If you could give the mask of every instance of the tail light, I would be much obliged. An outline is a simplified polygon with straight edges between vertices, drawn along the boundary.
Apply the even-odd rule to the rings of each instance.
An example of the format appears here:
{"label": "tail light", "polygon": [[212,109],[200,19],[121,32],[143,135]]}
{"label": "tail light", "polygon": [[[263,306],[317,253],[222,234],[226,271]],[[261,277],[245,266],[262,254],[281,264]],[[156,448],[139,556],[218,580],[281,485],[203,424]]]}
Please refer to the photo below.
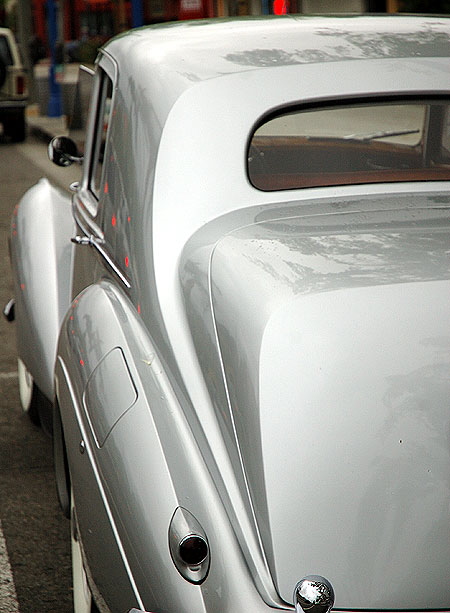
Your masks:
{"label": "tail light", "polygon": [[26,83],[25,76],[21,75],[20,75],[16,77],[16,94],[18,95],[22,95],[25,93],[26,89]]}
{"label": "tail light", "polygon": [[203,582],[208,574],[210,563],[210,555],[208,541],[199,523],[191,513],[184,508],[178,507],[175,512],[172,518],[169,529],[169,546],[172,559],[179,573],[188,581],[194,584],[199,584]]}

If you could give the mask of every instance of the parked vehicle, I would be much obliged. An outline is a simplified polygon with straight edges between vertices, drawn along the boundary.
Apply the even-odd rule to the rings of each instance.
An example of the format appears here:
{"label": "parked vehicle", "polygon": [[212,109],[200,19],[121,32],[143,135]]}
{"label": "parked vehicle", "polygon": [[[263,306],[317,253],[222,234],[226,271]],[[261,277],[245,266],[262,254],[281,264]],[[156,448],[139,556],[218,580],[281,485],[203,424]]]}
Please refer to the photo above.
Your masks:
{"label": "parked vehicle", "polygon": [[7,28],[0,28],[0,122],[3,126],[4,133],[15,141],[24,141],[26,134],[25,113],[28,97],[27,81],[19,50],[12,31]]}
{"label": "parked vehicle", "polygon": [[[95,68],[81,182],[75,185],[72,202],[44,178],[24,196],[14,213],[11,247],[19,355],[33,389],[52,402],[56,476],[61,506],[72,522],[75,611],[198,613],[305,611],[325,613],[331,606],[346,611],[450,611],[450,484],[449,337],[450,20],[430,17],[291,17],[194,22],[139,29],[113,39],[100,52]],[[59,136],[49,146],[50,157],[61,166],[82,161],[78,143]]]}

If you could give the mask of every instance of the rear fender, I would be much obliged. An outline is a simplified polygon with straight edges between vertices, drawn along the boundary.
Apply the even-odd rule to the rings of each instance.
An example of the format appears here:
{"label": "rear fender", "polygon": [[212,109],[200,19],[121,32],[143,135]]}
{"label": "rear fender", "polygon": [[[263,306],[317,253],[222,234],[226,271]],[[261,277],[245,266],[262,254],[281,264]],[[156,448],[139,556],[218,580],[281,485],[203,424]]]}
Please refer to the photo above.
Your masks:
{"label": "rear fender", "polygon": [[23,360],[39,388],[47,398],[53,399],[53,374],[59,328],[70,303],[71,279],[73,247],[70,240],[74,232],[74,221],[72,215],[70,197],[52,186],[47,179],[42,179],[27,192],[14,210],[10,246],[16,304],[15,312],[18,356]]}
{"label": "rear fender", "polygon": [[[191,432],[183,419],[177,399],[162,368],[150,335],[134,306],[123,293],[105,280],[87,288],[74,299],[61,327],[55,371],[55,392],[60,412],[80,535],[92,588],[102,594],[111,610],[129,610],[133,605],[146,610],[171,610],[205,611],[201,589],[196,589],[181,577],[171,560],[168,544],[168,531],[173,514],[180,504],[173,479],[188,483],[187,459],[179,461],[178,450],[192,449],[188,456],[192,464],[198,452],[193,444]],[[194,500],[196,489],[193,483],[188,489]],[[167,585],[174,586],[168,594]]]}
{"label": "rear fender", "polygon": [[[144,609],[114,517],[109,484],[109,474],[115,463],[109,464],[105,443],[125,413],[132,409],[137,400],[136,376],[132,376],[130,368],[145,355],[139,343],[139,333],[142,324],[133,323],[124,309],[123,297],[119,297],[106,281],[88,287],[74,299],[61,326],[55,370],[55,406],[60,412],[56,430],[64,449],[70,471],[70,483],[73,493],[80,539],[91,590],[105,596],[108,606],[115,610],[129,610],[133,605]],[[58,482],[62,487],[63,499],[67,499],[68,491],[67,475],[60,456],[56,466]],[[123,464],[120,456],[117,464]]]}
{"label": "rear fender", "polygon": [[[81,540],[92,588],[100,591],[111,610],[128,610],[133,605],[145,611],[192,611],[203,613],[214,608],[212,602],[216,597],[221,611],[273,611],[261,599],[255,588],[240,546],[205,461],[206,443],[201,431],[194,420],[186,420],[187,403],[173,385],[174,379],[166,369],[149,331],[135,307],[124,293],[106,280],[88,287],[75,298],[61,327],[55,371],[57,405],[60,411]],[[199,523],[214,553],[206,582],[197,586],[187,582],[173,563],[169,547],[169,530],[175,513],[179,507],[186,509]]]}

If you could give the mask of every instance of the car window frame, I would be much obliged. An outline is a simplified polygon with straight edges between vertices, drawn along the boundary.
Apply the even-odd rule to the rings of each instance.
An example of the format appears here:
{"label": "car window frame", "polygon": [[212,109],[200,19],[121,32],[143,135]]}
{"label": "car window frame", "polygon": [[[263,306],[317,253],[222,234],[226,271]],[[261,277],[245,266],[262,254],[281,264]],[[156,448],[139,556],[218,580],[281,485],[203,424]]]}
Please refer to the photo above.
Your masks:
{"label": "car window frame", "polygon": [[[428,104],[432,106],[446,103],[450,108],[450,97],[447,95],[418,93],[409,95],[364,96],[312,101],[305,104],[291,104],[267,113],[256,122],[248,139],[247,150],[246,174],[249,182],[253,188],[261,192],[284,191],[312,188],[359,185],[373,182],[368,180],[342,181],[305,183],[296,185],[290,184],[283,185],[281,180],[282,174],[279,175],[280,183],[271,188],[258,183],[250,168],[253,140],[262,127],[269,125],[271,121],[291,114],[356,107],[376,105]],[[423,138],[425,143],[422,154],[428,155],[428,151],[434,149],[438,146],[445,150],[443,133],[438,144],[436,140],[437,134],[430,128],[429,117],[425,117]],[[392,182],[399,183],[426,180],[441,180],[448,181],[448,178],[437,177],[428,179],[419,178],[389,179],[378,180],[374,183]],[[316,172],[317,175],[322,174],[325,178],[327,174],[325,170]]]}
{"label": "car window frame", "polygon": [[[112,112],[113,105],[114,83],[108,74],[100,67],[99,80],[99,88],[97,98],[97,103],[91,150],[89,173],[88,183],[90,192],[98,203],[100,199],[101,191],[104,180],[104,163],[100,161],[101,151],[101,147],[104,145],[103,157],[105,160],[108,146],[108,140],[110,124],[110,119]],[[108,89],[111,85],[111,94],[110,98],[109,109],[106,109],[108,97]],[[108,119],[105,130],[105,117],[107,113]]]}
{"label": "car window frame", "polygon": [[[100,213],[99,198],[93,192],[91,188],[91,179],[94,160],[98,124],[100,109],[101,88],[104,74],[112,81],[112,91],[111,110],[114,106],[115,93],[117,86],[117,64],[101,50],[93,70],[93,80],[86,129],[85,147],[82,177],[75,201],[75,209],[78,216],[89,225],[94,234],[102,238],[102,233],[98,224],[97,219]],[[105,154],[108,146],[109,126],[107,127]]]}
{"label": "car window frame", "polygon": [[[103,231],[101,227],[102,222],[101,189],[99,194],[95,194],[92,188],[92,174],[97,161],[99,136],[101,132],[99,123],[103,120],[103,105],[102,94],[105,77],[112,82],[112,90],[110,116],[114,115],[115,94],[117,86],[118,73],[116,64],[111,57],[101,52],[94,69],[92,91],[86,133],[85,153],[82,180],[74,196],[74,202],[73,211],[76,223],[88,239],[88,244],[94,247],[102,259],[106,267],[110,269],[119,279],[127,290],[131,288],[130,280],[117,263],[105,243]],[[111,129],[111,123],[109,121],[106,134],[104,158],[108,160],[109,136]],[[105,167],[102,167],[100,187],[105,179]]]}
{"label": "car window frame", "polygon": [[[0,60],[4,62],[5,66],[14,66],[14,59],[9,38],[6,34],[0,33],[0,50],[5,50],[5,55],[0,51]],[[4,45],[3,42],[1,42],[4,41]]]}

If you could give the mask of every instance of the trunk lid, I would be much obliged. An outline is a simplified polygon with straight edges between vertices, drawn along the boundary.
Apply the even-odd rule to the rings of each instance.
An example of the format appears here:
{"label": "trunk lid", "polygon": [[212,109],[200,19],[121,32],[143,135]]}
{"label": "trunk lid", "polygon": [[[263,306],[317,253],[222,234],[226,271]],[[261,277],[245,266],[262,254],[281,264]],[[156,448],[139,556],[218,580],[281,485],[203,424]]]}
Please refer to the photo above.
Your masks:
{"label": "trunk lid", "polygon": [[284,600],[291,602],[296,582],[306,574],[321,574],[331,581],[336,593],[336,608],[384,610],[450,608],[450,512],[450,305],[448,216],[440,210],[406,210],[268,219],[231,232],[216,243],[211,266],[212,302],[236,437],[262,542],[277,589]]}

